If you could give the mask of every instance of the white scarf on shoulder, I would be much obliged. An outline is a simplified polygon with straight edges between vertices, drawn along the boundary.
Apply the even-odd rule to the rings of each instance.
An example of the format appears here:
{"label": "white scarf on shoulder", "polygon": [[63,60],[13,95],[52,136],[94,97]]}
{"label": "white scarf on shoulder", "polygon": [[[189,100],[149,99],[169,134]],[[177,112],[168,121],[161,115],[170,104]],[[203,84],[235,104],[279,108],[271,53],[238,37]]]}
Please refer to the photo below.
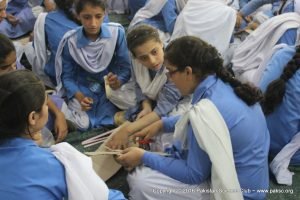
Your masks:
{"label": "white scarf on shoulder", "polygon": [[182,11],[178,16],[175,24],[173,33],[171,37],[171,41],[175,39],[183,36],[190,35],[198,37],[212,45],[222,54],[226,53],[227,48],[228,49],[231,37],[233,33],[234,28],[236,19],[236,11],[232,8],[228,6],[224,0],[189,0]]}
{"label": "white scarf on shoulder", "polygon": [[133,73],[135,74],[136,80],[142,91],[142,93],[148,97],[153,100],[156,100],[157,96],[161,89],[167,81],[166,70],[166,69],[163,65],[163,71],[161,72],[157,72],[153,80],[152,81],[149,72],[149,70],[135,59],[132,59]]}
{"label": "white scarf on shoulder", "polygon": [[250,70],[257,69],[261,64],[267,55],[269,51],[273,49],[277,42],[280,38],[288,29],[300,27],[300,15],[296,13],[285,13],[271,18],[262,24],[254,31],[239,45],[235,51],[232,61],[233,65],[233,71],[242,82],[251,81],[240,76],[245,72]]}
{"label": "white scarf on shoulder", "polygon": [[67,185],[68,193],[68,200],[99,200],[108,199],[109,192],[108,188],[105,183],[96,173],[93,168],[92,162],[91,158],[88,157],[78,151],[73,147],[69,144],[65,142],[50,146],[52,152],[59,161],[64,165]]}
{"label": "white scarf on shoulder", "polygon": [[[180,118],[176,125],[174,136],[175,140],[183,141],[183,148],[187,148],[187,135],[188,121],[191,124],[194,134],[199,145],[208,155],[212,163],[211,174],[211,179],[212,189],[217,191],[220,189],[230,191],[240,191],[240,185],[238,179],[234,161],[231,140],[227,126],[223,118],[214,104],[209,99],[202,99],[197,104],[193,105],[191,109]],[[244,198],[241,192],[215,192],[213,195],[216,200],[240,200]]]}
{"label": "white scarf on shoulder", "polygon": [[34,48],[31,42],[25,45],[25,53],[28,60],[32,66],[32,70],[46,85],[50,87],[54,87],[54,86],[52,82],[48,76],[46,75],[44,71],[46,63],[47,63],[49,58],[47,49],[46,45],[45,28],[45,20],[48,13],[40,13],[40,14],[37,18],[34,27]]}
{"label": "white scarf on shoulder", "polygon": [[[140,8],[134,17],[129,25],[128,30],[132,29],[134,26],[146,19],[152,18],[158,14],[167,2],[167,0],[150,0],[143,6],[145,7]],[[158,32],[161,40],[164,44],[165,45],[167,45],[170,39],[170,34],[166,32],[160,31],[162,30],[157,29]]]}

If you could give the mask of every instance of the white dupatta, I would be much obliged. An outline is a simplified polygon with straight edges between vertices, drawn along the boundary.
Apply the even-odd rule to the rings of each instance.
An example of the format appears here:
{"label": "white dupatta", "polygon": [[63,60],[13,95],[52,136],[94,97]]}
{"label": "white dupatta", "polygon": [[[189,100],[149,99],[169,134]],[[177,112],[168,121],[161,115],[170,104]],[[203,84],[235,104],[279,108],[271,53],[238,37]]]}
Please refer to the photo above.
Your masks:
{"label": "white dupatta", "polygon": [[215,200],[241,200],[243,197],[237,175],[234,161],[231,140],[229,132],[225,122],[215,105],[209,99],[202,99],[196,104],[185,114],[184,114],[176,124],[174,139],[183,142],[183,148],[187,148],[187,132],[188,122],[190,122],[195,136],[200,148],[204,150],[208,155],[212,163],[211,178],[212,190],[218,191],[221,189],[229,192],[215,192],[214,195]]}
{"label": "white dupatta", "polygon": [[228,48],[235,24],[236,18],[236,11],[232,8],[228,6],[224,0],[189,0],[182,11],[178,16],[175,24],[173,33],[171,37],[171,41],[177,38],[188,35],[194,36],[198,37],[212,45],[216,47],[216,48],[223,56]]}
{"label": "white dupatta", "polygon": [[26,45],[25,47],[25,51],[24,51],[28,60],[32,66],[32,70],[47,86],[54,87],[54,86],[50,79],[45,73],[44,71],[46,63],[47,63],[49,58],[47,49],[46,45],[45,28],[45,20],[48,13],[40,13],[36,20],[34,27],[34,47],[33,47],[31,42]]}
{"label": "white dupatta", "polygon": [[167,81],[166,70],[166,69],[163,65],[163,70],[156,73],[156,74],[153,80],[151,80],[151,79],[148,68],[139,63],[136,59],[132,59],[133,70],[136,78],[136,80],[142,91],[142,93],[148,97],[153,100],[156,100],[157,96],[161,89]]}
{"label": "white dupatta", "polygon": [[93,168],[92,162],[91,158],[88,157],[78,151],[68,143],[63,142],[52,146],[50,148],[52,152],[59,161],[64,165],[67,185],[68,193],[68,200],[101,200],[108,199],[109,192],[108,188],[105,183],[96,173]]}
{"label": "white dupatta", "polygon": [[270,164],[270,169],[275,176],[276,179],[279,184],[292,185],[292,177],[294,174],[294,172],[290,172],[288,168],[291,159],[298,150],[299,152],[300,146],[300,132],[298,132],[292,139],[289,143],[284,146],[281,150],[275,157]]}
{"label": "white dupatta", "polygon": [[[136,25],[146,19],[152,18],[158,14],[167,2],[167,0],[150,0],[143,6],[145,7],[140,8],[134,17],[129,25],[128,29],[130,30],[131,29]],[[165,45],[167,44],[170,39],[170,34],[157,29],[157,30],[159,34],[160,38],[164,44]]]}
{"label": "white dupatta", "polygon": [[285,13],[280,15],[273,17],[262,24],[253,32],[239,45],[235,51],[232,61],[233,65],[233,70],[239,79],[244,82],[249,81],[247,75],[244,79],[241,75],[247,71],[259,68],[261,64],[269,53],[268,53],[275,45],[280,38],[288,29],[300,27],[300,15],[296,13]]}
{"label": "white dupatta", "polygon": [[77,64],[81,66],[85,70],[90,73],[98,73],[106,69],[110,63],[115,51],[115,47],[117,42],[118,36],[118,29],[121,25],[114,23],[108,23],[108,27],[111,34],[111,38],[99,38],[94,42],[92,42],[88,45],[82,48],[77,48],[77,32],[82,30],[82,27],[77,29],[68,31],[64,36],[60,42],[57,52],[55,62],[56,67],[56,71],[57,89],[58,93],[61,93],[62,87],[61,77],[62,69],[62,55],[63,49],[66,43],[68,45],[70,54]]}

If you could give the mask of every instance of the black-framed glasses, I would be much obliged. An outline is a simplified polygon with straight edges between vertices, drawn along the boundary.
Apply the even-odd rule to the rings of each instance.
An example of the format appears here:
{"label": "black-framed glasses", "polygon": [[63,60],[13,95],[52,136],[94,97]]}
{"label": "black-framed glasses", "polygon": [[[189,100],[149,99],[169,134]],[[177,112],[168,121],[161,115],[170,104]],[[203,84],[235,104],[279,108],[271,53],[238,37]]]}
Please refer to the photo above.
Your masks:
{"label": "black-framed glasses", "polygon": [[171,71],[167,69],[166,72],[167,77],[171,77],[176,73],[180,71],[179,69],[178,69]]}

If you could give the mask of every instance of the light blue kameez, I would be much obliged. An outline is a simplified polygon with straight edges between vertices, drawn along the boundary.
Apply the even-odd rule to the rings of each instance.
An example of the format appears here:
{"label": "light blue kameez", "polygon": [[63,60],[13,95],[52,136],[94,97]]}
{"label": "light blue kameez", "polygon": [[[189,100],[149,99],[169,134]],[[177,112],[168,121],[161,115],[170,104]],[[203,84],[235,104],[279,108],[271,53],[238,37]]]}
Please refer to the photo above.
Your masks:
{"label": "light blue kameez", "polygon": [[34,24],[36,20],[36,18],[33,14],[32,9],[33,8],[29,6],[28,1],[29,0],[14,0],[9,2],[7,7],[6,12],[13,15],[18,19],[19,19],[19,23],[15,26],[11,25],[5,18],[4,20],[0,22],[0,33],[4,34],[10,38],[14,39],[24,35],[25,34],[33,30]]}
{"label": "light blue kameez", "polygon": [[[270,133],[271,139],[270,152],[269,152],[272,157],[276,156],[285,145],[289,143],[294,136],[300,131],[300,70],[298,70],[289,81],[286,82],[286,88],[282,103],[270,114],[266,116],[268,126]],[[267,65],[267,69],[263,75],[262,82],[261,80],[260,86],[264,91],[270,82],[278,78],[279,78],[288,62],[291,60],[295,53],[295,47],[286,47],[277,51],[272,57]],[[300,150],[298,150],[292,158],[291,164],[300,165]]]}
{"label": "light blue kameez", "polygon": [[[202,99],[208,99],[213,102],[221,114],[229,130],[231,141],[233,148],[233,154],[238,177],[241,188],[246,188],[252,190],[252,192],[243,194],[244,199],[257,199],[255,200],[265,199],[266,194],[255,192],[258,189],[268,189],[269,185],[268,158],[269,143],[270,139],[265,119],[259,104],[249,107],[240,99],[235,94],[230,86],[214,76],[211,75],[198,85],[193,95],[192,104],[195,104]],[[190,124],[187,135],[188,147],[188,151],[181,151],[181,145],[174,143],[174,147],[172,151],[175,158],[164,157],[148,152],[145,153],[142,159],[145,165],[183,183],[190,184],[200,184],[210,178],[211,170],[211,162],[207,154],[200,148]],[[166,132],[174,132],[174,123],[178,117],[164,118],[164,127]]]}
{"label": "light blue kameez", "polygon": [[56,85],[55,61],[55,58],[57,50],[59,43],[63,36],[66,32],[79,26],[78,24],[68,18],[62,10],[59,10],[51,12],[46,16],[45,23],[45,29],[46,41],[47,47],[51,54],[49,59],[45,66],[45,72],[50,78],[53,84]]}

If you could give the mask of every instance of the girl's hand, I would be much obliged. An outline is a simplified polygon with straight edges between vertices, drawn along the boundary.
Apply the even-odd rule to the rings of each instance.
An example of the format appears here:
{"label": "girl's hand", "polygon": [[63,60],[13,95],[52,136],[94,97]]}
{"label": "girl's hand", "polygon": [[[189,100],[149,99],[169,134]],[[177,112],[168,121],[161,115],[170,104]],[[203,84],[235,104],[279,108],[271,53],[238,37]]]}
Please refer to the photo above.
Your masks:
{"label": "girl's hand", "polygon": [[83,111],[87,111],[91,109],[92,108],[93,100],[92,98],[88,97],[84,97],[81,101],[80,103]]}
{"label": "girl's hand", "polygon": [[106,145],[112,149],[124,149],[128,147],[129,140],[129,136],[131,133],[127,130],[127,126],[123,126],[116,132],[114,134],[110,140]]}
{"label": "girl's hand", "polygon": [[152,112],[151,101],[147,99],[143,100],[142,104],[142,108],[143,108],[141,112],[139,113],[138,114],[136,118],[136,120],[137,120]]}
{"label": "girl's hand", "polygon": [[162,120],[159,120],[155,122],[146,127],[140,131],[139,131],[133,135],[133,141],[136,141],[138,137],[139,138],[142,138],[144,140],[148,140],[152,138],[158,134],[162,130],[163,126]]}
{"label": "girl's hand", "polygon": [[91,109],[92,108],[93,100],[93,99],[89,97],[85,97],[83,93],[79,92],[78,91],[75,95],[75,97],[78,101],[80,104],[83,111],[87,111]]}
{"label": "girl's hand", "polygon": [[111,72],[109,72],[107,76],[108,83],[110,87],[114,90],[119,89],[121,87],[121,83],[118,78],[117,75],[116,75]]}
{"label": "girl's hand", "polygon": [[57,136],[56,143],[58,143],[65,139],[65,136],[66,138],[68,132],[68,128],[66,120],[64,114],[61,112],[60,112],[56,114],[55,119],[54,126],[54,130]]}
{"label": "girl's hand", "polygon": [[21,21],[13,15],[11,14],[7,14],[7,18],[6,16],[8,22],[13,26],[15,26]]}
{"label": "girl's hand", "polygon": [[142,164],[142,158],[145,152],[146,151],[142,149],[137,147],[130,147],[121,152],[123,153],[117,157],[116,156],[116,161],[122,165],[126,170],[130,171],[134,168]]}
{"label": "girl's hand", "polygon": [[140,112],[139,112],[136,118],[136,120],[137,120],[152,112],[152,111],[151,107],[149,110],[149,108],[145,108]]}

